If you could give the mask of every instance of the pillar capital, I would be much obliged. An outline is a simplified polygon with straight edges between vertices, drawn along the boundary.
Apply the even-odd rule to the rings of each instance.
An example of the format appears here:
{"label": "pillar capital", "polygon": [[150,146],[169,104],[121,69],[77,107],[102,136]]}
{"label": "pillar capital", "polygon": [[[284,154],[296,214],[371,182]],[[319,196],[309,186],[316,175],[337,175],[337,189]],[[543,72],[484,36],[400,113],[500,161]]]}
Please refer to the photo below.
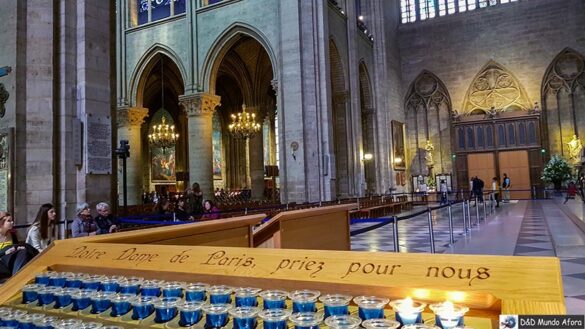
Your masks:
{"label": "pillar capital", "polygon": [[188,117],[194,116],[207,115],[212,115],[217,107],[221,105],[220,101],[222,97],[207,93],[192,93],[194,94],[179,95],[179,103],[183,108]]}
{"label": "pillar capital", "polygon": [[148,112],[149,112],[148,108],[134,107],[126,106],[118,107],[117,116],[117,123],[118,127],[139,126],[143,123],[145,118],[148,117]]}

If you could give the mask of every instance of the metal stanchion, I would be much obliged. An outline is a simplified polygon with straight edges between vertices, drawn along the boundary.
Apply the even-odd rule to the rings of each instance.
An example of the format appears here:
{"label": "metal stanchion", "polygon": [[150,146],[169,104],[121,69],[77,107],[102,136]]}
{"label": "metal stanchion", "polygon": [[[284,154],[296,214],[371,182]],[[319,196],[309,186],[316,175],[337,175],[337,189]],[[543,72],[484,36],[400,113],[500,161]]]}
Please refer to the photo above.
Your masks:
{"label": "metal stanchion", "polygon": [[246,206],[245,211],[245,215],[249,214],[248,213],[248,209]]}
{"label": "metal stanchion", "polygon": [[462,202],[462,206],[463,224],[463,234],[466,235],[467,235],[468,230],[467,229],[466,212],[466,202],[464,199]]}
{"label": "metal stanchion", "polygon": [[393,216],[393,232],[394,248],[394,252],[400,252],[399,240],[398,235],[398,228],[397,226],[398,220],[397,216]]}
{"label": "metal stanchion", "polygon": [[430,243],[430,247],[431,253],[435,253],[434,235],[433,231],[432,216],[432,212],[429,208],[428,216],[429,234]]}
{"label": "metal stanchion", "polygon": [[452,209],[451,204],[449,204],[448,209],[449,228],[450,234],[450,244],[453,245],[454,243],[454,237],[453,226]]}
{"label": "metal stanchion", "polygon": [[486,204],[485,198],[483,204],[483,209],[484,221],[487,221]]}
{"label": "metal stanchion", "polygon": [[475,200],[476,216],[477,224],[479,227],[480,223],[480,217],[479,213],[478,200],[476,196]]}

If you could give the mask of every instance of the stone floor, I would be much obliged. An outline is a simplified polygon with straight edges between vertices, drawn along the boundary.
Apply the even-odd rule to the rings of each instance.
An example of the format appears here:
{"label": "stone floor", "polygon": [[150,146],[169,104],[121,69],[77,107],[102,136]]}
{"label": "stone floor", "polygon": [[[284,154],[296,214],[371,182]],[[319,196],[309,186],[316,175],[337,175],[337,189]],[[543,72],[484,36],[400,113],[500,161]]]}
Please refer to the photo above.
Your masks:
{"label": "stone floor", "polygon": [[[433,212],[433,221],[435,241],[435,249],[437,253],[531,256],[548,256],[560,258],[564,290],[568,314],[585,314],[585,233],[573,222],[581,221],[585,224],[585,204],[579,199],[570,201],[566,204],[562,204],[563,198],[554,200],[514,201],[508,204],[503,204],[488,216],[488,221],[482,221],[477,225],[477,213],[483,219],[483,207],[476,208],[471,207],[471,221],[474,225],[468,233],[464,236],[461,205],[453,207],[454,245],[449,244],[448,214],[446,209]],[[430,252],[430,244],[427,214],[399,222],[398,227],[400,252]],[[367,251],[394,251],[393,243],[392,224],[352,237],[352,250]],[[361,223],[350,226],[352,231],[373,225],[372,223]]]}

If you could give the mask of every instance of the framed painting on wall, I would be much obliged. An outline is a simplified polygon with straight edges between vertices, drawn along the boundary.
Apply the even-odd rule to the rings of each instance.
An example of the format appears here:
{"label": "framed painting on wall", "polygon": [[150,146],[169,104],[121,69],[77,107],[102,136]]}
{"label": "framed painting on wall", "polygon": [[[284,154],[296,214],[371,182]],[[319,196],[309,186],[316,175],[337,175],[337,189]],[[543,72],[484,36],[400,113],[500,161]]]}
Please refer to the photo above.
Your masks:
{"label": "framed painting on wall", "polygon": [[392,120],[391,124],[392,132],[392,162],[394,170],[406,170],[406,161],[404,127],[404,123]]}
{"label": "framed painting on wall", "polygon": [[175,159],[175,147],[166,148],[163,152],[163,148],[151,148],[151,168],[152,182],[176,182]]}

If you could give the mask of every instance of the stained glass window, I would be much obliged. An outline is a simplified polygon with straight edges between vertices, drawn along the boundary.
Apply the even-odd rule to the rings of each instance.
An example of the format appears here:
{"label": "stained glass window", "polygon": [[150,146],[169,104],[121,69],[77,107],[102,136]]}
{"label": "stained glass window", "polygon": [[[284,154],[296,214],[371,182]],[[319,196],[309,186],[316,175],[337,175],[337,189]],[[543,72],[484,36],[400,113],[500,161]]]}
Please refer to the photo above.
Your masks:
{"label": "stained glass window", "polygon": [[416,19],[416,17],[415,0],[401,0],[401,19],[402,23],[414,22]]}
{"label": "stained glass window", "polygon": [[500,0],[499,2],[495,0],[417,0],[401,0],[401,23],[410,23],[419,20],[424,20],[438,16],[442,16],[475,10],[479,8],[483,8],[520,1],[521,0]]}
{"label": "stained glass window", "polygon": [[170,17],[173,16],[185,13],[186,9],[186,0],[130,0],[131,20],[132,26],[136,26]]}

